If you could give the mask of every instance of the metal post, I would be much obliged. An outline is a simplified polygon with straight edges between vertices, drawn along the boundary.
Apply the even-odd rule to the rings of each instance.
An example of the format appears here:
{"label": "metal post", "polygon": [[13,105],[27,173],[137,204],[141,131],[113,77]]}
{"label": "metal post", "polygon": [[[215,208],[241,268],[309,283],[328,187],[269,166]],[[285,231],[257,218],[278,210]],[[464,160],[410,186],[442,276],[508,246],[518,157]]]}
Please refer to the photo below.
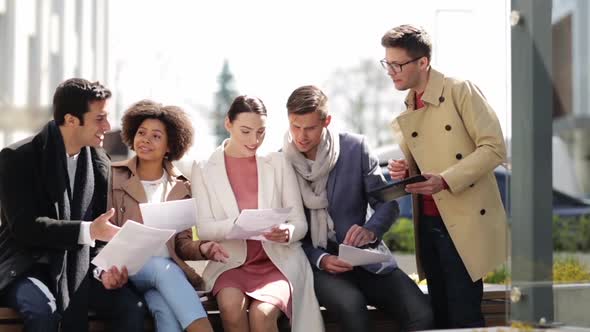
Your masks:
{"label": "metal post", "polygon": [[529,322],[538,322],[543,318],[550,323],[553,319],[552,264],[553,260],[552,227],[552,107],[551,52],[552,37],[551,24],[552,0],[512,0],[511,24],[512,94],[512,166],[511,189],[511,260],[512,294],[521,293],[522,297],[511,305],[511,319]]}

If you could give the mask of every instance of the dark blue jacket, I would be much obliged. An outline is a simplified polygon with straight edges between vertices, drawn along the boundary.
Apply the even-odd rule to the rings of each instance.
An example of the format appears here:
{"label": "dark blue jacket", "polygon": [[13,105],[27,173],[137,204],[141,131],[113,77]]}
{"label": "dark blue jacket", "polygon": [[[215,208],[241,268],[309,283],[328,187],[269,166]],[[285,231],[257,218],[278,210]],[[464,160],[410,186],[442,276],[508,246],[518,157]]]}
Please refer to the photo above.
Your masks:
{"label": "dark blue jacket", "polygon": [[[327,195],[329,203],[328,212],[333,220],[338,244],[342,243],[350,227],[355,224],[363,226],[375,233],[380,241],[383,234],[388,230],[399,214],[399,209],[396,201],[382,202],[368,195],[370,191],[388,184],[381,172],[377,157],[371,153],[364,136],[347,133],[340,133],[340,152],[338,160],[334,168],[330,173],[327,185]],[[339,254],[333,250],[326,251],[320,248],[313,248],[309,231],[302,242],[304,250],[311,264],[315,267],[318,258],[324,253]],[[375,211],[367,221],[367,214],[368,204]],[[306,208],[306,214],[309,223],[309,214]]]}

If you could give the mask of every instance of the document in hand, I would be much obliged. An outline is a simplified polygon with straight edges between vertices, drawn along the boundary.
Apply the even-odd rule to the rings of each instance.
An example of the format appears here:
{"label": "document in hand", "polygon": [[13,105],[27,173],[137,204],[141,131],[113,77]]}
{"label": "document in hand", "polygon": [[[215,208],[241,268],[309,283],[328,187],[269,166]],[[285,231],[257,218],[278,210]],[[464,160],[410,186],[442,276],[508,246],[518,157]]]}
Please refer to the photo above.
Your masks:
{"label": "document in hand", "polygon": [[347,262],[353,266],[357,266],[371,264],[387,262],[390,260],[391,255],[386,254],[380,252],[376,250],[367,249],[363,249],[351,246],[340,244],[339,247],[339,253],[338,258],[343,261]]}
{"label": "document in hand", "polygon": [[174,229],[177,233],[195,226],[197,216],[196,201],[193,197],[189,199],[177,200],[158,203],[143,203],[139,204],[143,220],[143,224],[150,227],[161,229]]}
{"label": "document in hand", "polygon": [[288,206],[288,208],[264,209],[246,209],[242,210],[230,232],[226,235],[226,239],[246,239],[265,240],[261,235],[272,228],[273,226],[278,225],[282,228],[292,228],[294,225],[284,224],[288,218],[292,208]]}
{"label": "document in hand", "polygon": [[376,189],[369,192],[369,195],[373,196],[377,198],[382,201],[386,202],[391,201],[409,194],[405,189],[406,185],[414,183],[426,181],[427,179],[422,175],[416,175],[397,182],[392,183],[382,187]]}
{"label": "document in hand", "polygon": [[157,229],[140,224],[131,220],[127,220],[125,224],[92,261],[93,264],[103,269],[107,270],[113,266],[118,268],[127,267],[129,275],[133,275],[137,273],[149,259],[152,256],[175,234],[175,230]]}

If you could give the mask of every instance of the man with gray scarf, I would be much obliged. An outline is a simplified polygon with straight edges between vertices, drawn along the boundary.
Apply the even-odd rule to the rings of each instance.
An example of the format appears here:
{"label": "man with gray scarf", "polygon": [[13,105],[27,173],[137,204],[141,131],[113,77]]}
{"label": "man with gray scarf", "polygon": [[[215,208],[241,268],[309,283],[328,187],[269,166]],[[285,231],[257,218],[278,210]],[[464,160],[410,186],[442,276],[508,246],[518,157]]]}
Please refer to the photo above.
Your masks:
{"label": "man with gray scarf", "polygon": [[[327,308],[328,312],[338,317],[343,331],[370,331],[375,328],[370,319],[366,306],[373,305],[386,312],[396,319],[403,331],[424,330],[433,326],[433,315],[427,298],[407,275],[398,268],[392,256],[388,264],[371,265],[354,267],[338,258],[338,245],[344,244],[356,247],[373,246],[383,246],[381,238],[398,216],[399,211],[397,201],[381,202],[367,193],[386,184],[376,157],[372,155],[363,136],[347,133],[337,133],[327,128],[332,118],[328,113],[326,95],[316,86],[303,86],[293,91],[287,102],[290,129],[285,138],[283,151],[296,171],[308,221],[310,225],[308,233],[302,244],[314,271],[315,292],[321,305]],[[369,204],[374,211],[370,218],[366,217]]]}

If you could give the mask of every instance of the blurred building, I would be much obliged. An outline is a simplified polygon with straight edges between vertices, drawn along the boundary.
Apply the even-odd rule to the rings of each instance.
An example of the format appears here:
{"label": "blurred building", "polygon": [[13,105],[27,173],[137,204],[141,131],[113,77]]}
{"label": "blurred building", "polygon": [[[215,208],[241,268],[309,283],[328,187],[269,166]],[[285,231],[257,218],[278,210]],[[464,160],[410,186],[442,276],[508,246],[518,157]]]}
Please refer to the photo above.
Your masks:
{"label": "blurred building", "polygon": [[81,77],[107,83],[109,69],[108,64],[109,51],[108,46],[109,27],[108,22],[108,0],[0,0],[0,147],[3,147],[34,132],[51,117],[51,99],[56,86],[63,80],[73,77]]}
{"label": "blurred building", "polygon": [[590,3],[585,0],[554,0],[552,12],[552,72],[554,97],[553,114],[554,119],[553,128],[553,135],[558,136],[566,143],[573,162],[573,167],[577,174],[582,192],[588,197],[590,193],[590,109],[588,105],[590,101],[590,76],[588,69],[590,62],[590,45],[589,41],[590,23]]}

